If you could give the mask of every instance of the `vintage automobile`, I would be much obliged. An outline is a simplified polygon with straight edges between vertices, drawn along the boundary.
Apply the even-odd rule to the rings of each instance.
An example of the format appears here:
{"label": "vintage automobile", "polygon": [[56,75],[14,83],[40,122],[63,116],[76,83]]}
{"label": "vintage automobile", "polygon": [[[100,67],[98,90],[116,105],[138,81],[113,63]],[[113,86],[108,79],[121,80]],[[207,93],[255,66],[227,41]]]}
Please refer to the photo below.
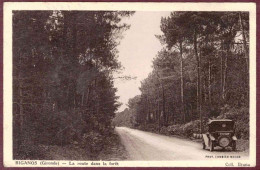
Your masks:
{"label": "vintage automobile", "polygon": [[202,135],[203,137],[203,149],[206,149],[207,146],[211,152],[212,151],[214,150],[214,147],[219,146],[223,148],[224,149],[228,147],[231,147],[234,152],[236,149],[236,141],[237,139],[235,135],[234,121],[227,119],[223,119],[221,120],[210,120],[208,123],[208,132]]}

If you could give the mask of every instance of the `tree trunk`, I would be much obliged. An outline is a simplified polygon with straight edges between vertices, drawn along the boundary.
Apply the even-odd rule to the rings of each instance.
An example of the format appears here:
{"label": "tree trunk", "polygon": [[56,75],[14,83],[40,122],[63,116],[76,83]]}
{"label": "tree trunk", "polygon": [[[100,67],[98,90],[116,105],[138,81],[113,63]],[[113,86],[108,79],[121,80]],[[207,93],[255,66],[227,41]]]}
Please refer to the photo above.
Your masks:
{"label": "tree trunk", "polygon": [[162,89],[162,94],[163,102],[162,100],[163,104],[162,102],[163,106],[162,105],[163,109],[162,107],[163,114],[163,119],[164,117],[163,121],[163,125],[167,125],[167,116],[165,110],[165,92],[164,88],[163,83],[161,83]]}
{"label": "tree trunk", "polygon": [[245,73],[246,80],[245,84],[246,90],[245,89],[246,93],[246,97],[248,100],[249,96],[249,49],[247,47],[247,42],[245,34],[244,26],[241,14],[241,12],[239,12],[239,17],[242,33],[243,41],[243,45],[244,49],[243,47],[244,56],[246,61],[245,63],[246,65],[245,70],[246,68]]}
{"label": "tree trunk", "polygon": [[143,110],[145,115],[144,118],[145,124],[145,128],[147,123],[148,118],[148,114],[147,111],[148,111],[147,107],[148,109],[147,104],[147,96],[145,96],[146,101],[145,99],[144,102],[144,110]]}
{"label": "tree trunk", "polygon": [[223,76],[223,81],[222,92],[222,96],[223,102],[225,100],[226,92],[226,85],[227,71],[227,61],[229,53],[229,49],[227,47],[227,56],[226,54],[224,63]]}
{"label": "tree trunk", "polygon": [[201,97],[200,82],[201,77],[200,74],[200,58],[198,54],[197,45],[197,33],[195,29],[194,34],[193,40],[194,46],[194,50],[197,62],[197,111],[199,115],[200,121],[200,133],[202,133],[202,122],[201,107]]}
{"label": "tree trunk", "polygon": [[167,125],[169,122],[169,111],[170,113],[169,107],[170,107],[168,102],[166,109],[167,107],[166,111],[167,109],[166,114],[167,112]]}
{"label": "tree trunk", "polygon": [[152,112],[151,99],[148,98],[148,112],[149,116],[148,119],[149,123],[151,123],[153,118],[152,119],[153,115]]}
{"label": "tree trunk", "polygon": [[211,107],[211,59],[209,56],[208,70],[208,96],[209,104]]}
{"label": "tree trunk", "polygon": [[242,32],[243,41],[244,51],[243,49],[244,53],[244,56],[246,60],[246,71],[249,72],[249,66],[248,57],[248,53],[247,42],[245,34],[243,20],[242,22],[241,12],[239,12],[239,19]]}
{"label": "tree trunk", "polygon": [[161,124],[161,118],[160,107],[160,103],[159,98],[160,100],[160,93],[158,88],[158,99],[157,103],[158,117],[158,132],[160,132]]}
{"label": "tree trunk", "polygon": [[183,59],[182,54],[183,56],[182,42],[180,42],[180,65],[181,69],[180,67],[181,77],[181,109],[183,116],[183,122],[185,123],[186,120],[184,110],[184,88],[183,73]]}
{"label": "tree trunk", "polygon": [[221,54],[220,61],[221,59],[220,63],[221,61],[220,65],[221,71],[220,69],[221,79],[221,89],[220,87],[221,91],[220,89],[221,94],[220,98],[222,101],[223,91],[223,57]]}
{"label": "tree trunk", "polygon": [[204,76],[205,74],[204,79],[204,83],[203,87],[204,91],[204,103],[207,103],[207,86],[206,88],[207,81],[206,77],[207,78],[206,76],[206,72],[204,72]]}
{"label": "tree trunk", "polygon": [[153,122],[156,122],[157,118],[158,120],[157,115],[157,111],[156,106],[157,108],[156,104],[157,102],[156,101],[156,97],[154,100],[154,105],[153,106],[154,110],[153,108],[154,112],[154,117],[153,115],[154,119],[153,117]]}

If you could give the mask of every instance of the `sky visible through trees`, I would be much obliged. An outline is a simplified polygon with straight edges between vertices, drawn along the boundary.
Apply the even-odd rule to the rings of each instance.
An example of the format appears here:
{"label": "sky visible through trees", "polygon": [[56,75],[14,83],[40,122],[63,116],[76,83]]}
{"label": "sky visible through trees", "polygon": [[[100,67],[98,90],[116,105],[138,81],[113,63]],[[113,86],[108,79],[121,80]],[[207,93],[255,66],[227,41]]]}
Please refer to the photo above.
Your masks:
{"label": "sky visible through trees", "polygon": [[168,128],[188,136],[195,132],[200,133],[205,130],[204,126],[206,121],[211,118],[227,118],[234,119],[238,125],[236,130],[239,138],[248,138],[249,130],[249,13],[245,12],[143,12],[121,11],[13,11],[13,134],[13,152],[14,159],[40,159],[44,158],[38,146],[65,146],[76,143],[96,156],[110,143],[110,137],[114,132],[114,126],[128,126],[146,130],[155,130],[159,132]]}
{"label": "sky visible through trees", "polygon": [[125,124],[142,129],[156,129],[160,131],[162,127],[166,128],[170,125],[184,125],[189,122],[194,122],[184,127],[190,127],[189,135],[192,132],[201,133],[205,130],[204,126],[208,119],[221,118],[229,118],[234,120],[245,129],[238,132],[248,138],[249,95],[249,12],[188,12],[172,12],[167,16],[161,18],[160,23],[160,28],[162,32],[155,35],[161,44],[160,48],[157,52],[152,61],[152,68],[148,75],[142,80],[139,89],[141,93],[129,99],[128,106],[122,113],[122,120],[118,113],[115,122],[123,125],[124,119],[129,119]]}
{"label": "sky visible through trees", "polygon": [[145,12],[137,11],[132,17],[123,19],[125,22],[131,25],[130,29],[123,33],[124,37],[121,41],[118,47],[119,53],[119,60],[125,68],[123,71],[124,74],[133,76],[137,78],[129,81],[115,80],[115,85],[118,89],[117,95],[119,96],[119,100],[122,104],[119,109],[119,111],[124,110],[127,106],[128,100],[136,95],[140,94],[139,88],[141,85],[141,81],[147,77],[152,70],[152,61],[155,56],[162,46],[158,40],[155,35],[162,33],[160,26],[161,17],[169,16],[170,12],[166,11],[160,12]]}

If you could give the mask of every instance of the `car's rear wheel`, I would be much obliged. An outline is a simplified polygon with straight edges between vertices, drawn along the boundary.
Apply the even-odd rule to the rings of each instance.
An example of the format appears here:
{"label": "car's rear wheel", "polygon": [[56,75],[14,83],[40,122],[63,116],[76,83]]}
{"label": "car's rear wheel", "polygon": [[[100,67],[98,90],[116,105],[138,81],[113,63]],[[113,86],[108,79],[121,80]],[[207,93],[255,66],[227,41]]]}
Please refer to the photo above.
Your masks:
{"label": "car's rear wheel", "polygon": [[210,141],[210,152],[214,151],[214,145],[213,141]]}
{"label": "car's rear wheel", "polygon": [[233,141],[232,148],[233,151],[236,151],[236,141]]}

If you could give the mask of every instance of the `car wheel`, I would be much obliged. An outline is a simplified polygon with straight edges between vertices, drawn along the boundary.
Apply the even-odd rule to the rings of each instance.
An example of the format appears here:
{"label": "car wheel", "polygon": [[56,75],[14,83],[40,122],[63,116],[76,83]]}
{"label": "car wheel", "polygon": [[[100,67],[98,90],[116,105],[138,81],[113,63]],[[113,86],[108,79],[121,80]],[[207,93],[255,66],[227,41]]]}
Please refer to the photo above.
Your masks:
{"label": "car wheel", "polygon": [[232,148],[233,151],[236,151],[236,141],[233,141]]}
{"label": "car wheel", "polygon": [[213,141],[210,141],[210,151],[211,153],[214,149]]}
{"label": "car wheel", "polygon": [[207,148],[206,147],[205,143],[203,141],[203,149]]}

